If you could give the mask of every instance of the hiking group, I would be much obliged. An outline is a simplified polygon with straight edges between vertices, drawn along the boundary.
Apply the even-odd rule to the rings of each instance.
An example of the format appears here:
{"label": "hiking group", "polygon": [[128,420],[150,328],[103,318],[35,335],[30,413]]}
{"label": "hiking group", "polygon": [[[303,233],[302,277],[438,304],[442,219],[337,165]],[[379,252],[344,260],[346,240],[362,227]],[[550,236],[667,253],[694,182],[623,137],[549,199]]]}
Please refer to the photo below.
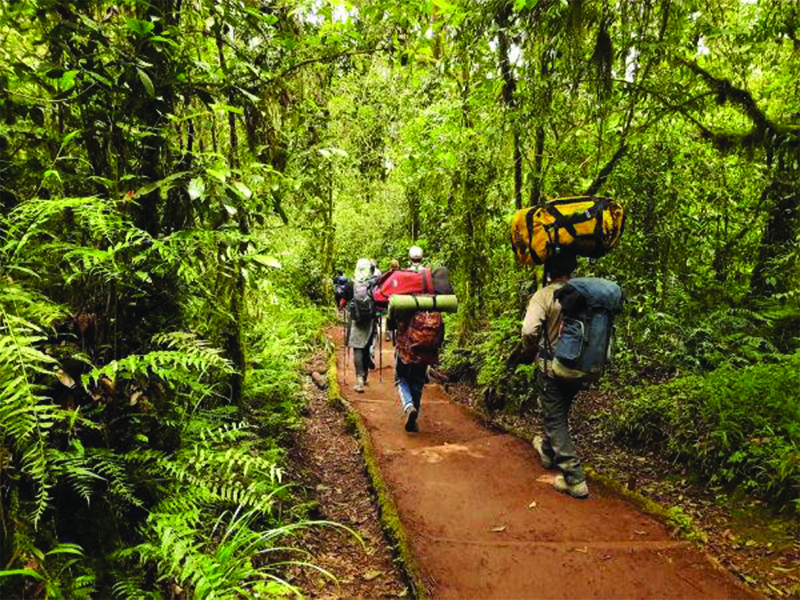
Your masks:
{"label": "hiking group", "polygon": [[[432,280],[431,272],[422,265],[423,250],[415,245],[409,251],[409,266],[401,271],[399,261],[393,260],[386,274],[381,274],[374,262],[367,259],[358,259],[352,283],[339,272],[334,279],[334,293],[337,304],[346,320],[345,345],[352,351],[356,378],[354,390],[361,394],[368,383],[369,372],[376,367],[374,357],[384,322],[386,341],[395,341],[395,382],[404,412],[405,428],[408,432],[418,432],[417,419],[420,411],[423,388],[428,379],[428,367],[438,362],[439,350],[444,340],[444,323],[440,312],[413,309],[403,305],[402,298],[410,295],[398,292],[435,292],[433,286],[427,286]],[[439,292],[453,291],[440,286]],[[382,287],[394,293],[381,293]]]}
{"label": "hiking group", "polygon": [[[624,226],[624,215],[620,206],[608,198],[577,197],[557,199],[540,208],[519,211],[512,222],[512,246],[519,262],[544,266],[543,286],[531,296],[521,327],[521,339],[508,364],[511,376],[519,363],[536,363],[539,404],[543,420],[543,434],[534,438],[533,445],[545,469],[558,470],[554,483],[555,489],[576,498],[587,498],[590,492],[569,429],[569,413],[578,391],[599,378],[610,356],[614,315],[621,309],[621,288],[606,279],[587,277],[572,278],[580,256],[598,258],[617,246]],[[394,259],[385,275],[379,272],[374,260],[358,259],[352,282],[339,272],[334,279],[336,304],[344,313],[346,326],[345,345],[352,350],[356,374],[355,391],[363,394],[370,370],[374,369],[375,340],[383,340],[380,329],[385,321],[387,339],[394,339],[395,361],[395,384],[403,413],[405,431],[418,433],[422,394],[431,366],[437,364],[444,339],[443,312],[457,312],[457,302],[445,268],[429,269],[423,265],[423,251],[416,245],[408,250],[409,266],[402,270]]]}

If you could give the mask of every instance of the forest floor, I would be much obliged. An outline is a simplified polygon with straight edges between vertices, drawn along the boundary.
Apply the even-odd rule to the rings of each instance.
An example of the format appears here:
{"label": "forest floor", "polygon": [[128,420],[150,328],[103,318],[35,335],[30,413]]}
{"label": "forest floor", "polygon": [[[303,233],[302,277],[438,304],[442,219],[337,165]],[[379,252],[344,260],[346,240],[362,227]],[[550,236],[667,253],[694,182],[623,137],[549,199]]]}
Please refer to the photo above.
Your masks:
{"label": "forest floor", "polygon": [[[620,485],[668,508],[677,507],[692,520],[692,528],[705,539],[703,547],[723,565],[743,581],[765,595],[773,598],[800,597],[800,524],[790,510],[780,513],[763,502],[740,492],[730,494],[719,488],[711,488],[691,479],[684,466],[667,460],[657,453],[629,448],[611,436],[599,423],[598,416],[604,411],[614,411],[615,399],[612,394],[598,390],[580,393],[572,410],[572,432],[581,457],[597,471],[617,481]],[[536,410],[512,414],[499,412],[491,416],[492,423],[524,431],[539,431],[542,423]],[[463,384],[447,385],[448,391],[457,402],[475,408],[476,400],[472,387]]]}
{"label": "forest floor", "polygon": [[327,600],[389,598],[407,597],[409,593],[401,570],[395,562],[383,533],[376,505],[357,442],[348,428],[343,414],[329,404],[326,391],[313,384],[310,375],[314,373],[324,374],[327,369],[327,361],[321,352],[306,364],[305,394],[307,402],[303,425],[291,451],[294,479],[300,482],[306,496],[314,505],[310,513],[310,518],[338,523],[358,534],[359,538],[340,528],[322,526],[307,530],[295,545],[306,549],[310,554],[307,561],[333,574],[335,581],[312,568],[295,567],[289,574],[290,582],[305,592],[309,597]]}
{"label": "forest floor", "polygon": [[376,461],[396,505],[409,542],[411,553],[431,598],[751,598],[756,596],[725,570],[718,567],[691,542],[674,538],[668,527],[596,481],[590,481],[591,497],[583,502],[560,494],[552,488],[553,473],[543,469],[529,443],[486,426],[467,408],[456,403],[439,385],[428,385],[423,396],[419,434],[405,433],[393,383],[392,349],[383,347],[383,382],[375,371],[363,395],[350,389],[355,377],[351,365],[343,364],[340,346],[339,382],[344,396],[360,415],[370,435]]}

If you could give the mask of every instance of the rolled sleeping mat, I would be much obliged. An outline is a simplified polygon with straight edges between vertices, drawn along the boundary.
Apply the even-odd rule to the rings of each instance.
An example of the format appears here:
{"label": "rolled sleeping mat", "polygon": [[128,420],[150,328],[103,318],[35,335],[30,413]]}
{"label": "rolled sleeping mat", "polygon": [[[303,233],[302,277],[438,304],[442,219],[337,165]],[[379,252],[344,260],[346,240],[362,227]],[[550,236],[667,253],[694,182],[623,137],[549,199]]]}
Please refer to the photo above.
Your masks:
{"label": "rolled sleeping mat", "polygon": [[409,295],[397,294],[391,296],[389,300],[389,306],[391,310],[399,314],[418,311],[455,313],[458,309],[458,303],[455,295],[437,295],[433,296],[425,295]]}

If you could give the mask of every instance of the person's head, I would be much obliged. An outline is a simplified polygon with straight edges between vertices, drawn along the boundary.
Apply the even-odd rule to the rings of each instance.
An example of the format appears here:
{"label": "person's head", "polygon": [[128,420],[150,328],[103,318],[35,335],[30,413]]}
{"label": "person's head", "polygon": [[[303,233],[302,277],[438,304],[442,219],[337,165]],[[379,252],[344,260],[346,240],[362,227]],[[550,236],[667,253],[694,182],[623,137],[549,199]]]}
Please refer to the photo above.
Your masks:
{"label": "person's head", "polygon": [[409,258],[413,264],[417,264],[421,263],[423,256],[423,252],[420,247],[415,245],[409,249]]}
{"label": "person's head", "polygon": [[354,276],[354,280],[357,282],[361,282],[367,280],[372,275],[373,269],[372,264],[369,259],[362,258],[357,261]]}
{"label": "person's head", "polygon": [[398,260],[393,258],[390,262],[390,270],[397,270],[400,268],[400,264]]}
{"label": "person's head", "polygon": [[545,270],[551,280],[566,278],[571,276],[577,266],[577,257],[571,253],[559,253],[547,260],[545,264]]}

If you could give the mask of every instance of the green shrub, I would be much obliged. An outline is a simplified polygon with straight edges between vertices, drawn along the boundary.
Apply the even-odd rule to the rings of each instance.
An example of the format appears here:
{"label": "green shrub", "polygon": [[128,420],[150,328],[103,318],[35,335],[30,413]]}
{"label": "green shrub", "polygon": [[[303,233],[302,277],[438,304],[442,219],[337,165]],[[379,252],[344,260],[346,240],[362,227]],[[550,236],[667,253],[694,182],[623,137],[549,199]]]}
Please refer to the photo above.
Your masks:
{"label": "green shrub", "polygon": [[666,384],[644,387],[622,401],[618,411],[606,416],[617,434],[643,444],[665,444],[668,453],[687,462],[696,473],[712,484],[741,485],[747,490],[779,502],[789,499],[800,512],[800,395],[800,353],[781,358],[776,364],[762,364],[739,369],[726,367],[702,376],[694,375],[680,378]]}

